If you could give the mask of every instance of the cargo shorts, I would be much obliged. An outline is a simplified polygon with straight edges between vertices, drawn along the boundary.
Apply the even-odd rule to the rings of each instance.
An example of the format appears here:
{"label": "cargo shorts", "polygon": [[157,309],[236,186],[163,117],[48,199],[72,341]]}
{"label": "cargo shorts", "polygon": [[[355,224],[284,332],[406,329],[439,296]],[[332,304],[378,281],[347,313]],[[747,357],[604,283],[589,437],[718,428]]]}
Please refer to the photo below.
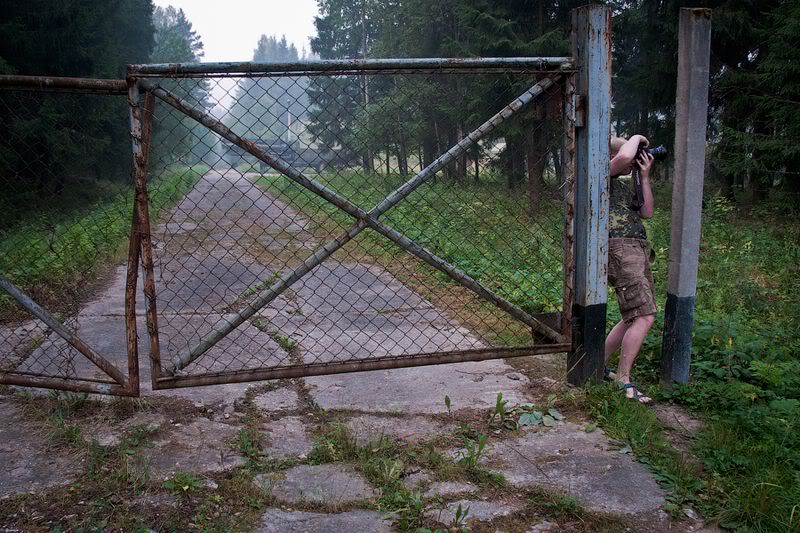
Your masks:
{"label": "cargo shorts", "polygon": [[611,238],[609,244],[608,282],[614,287],[622,317],[627,322],[631,321],[637,317],[655,314],[657,310],[653,277],[650,267],[651,257],[651,248],[648,241],[634,238]]}

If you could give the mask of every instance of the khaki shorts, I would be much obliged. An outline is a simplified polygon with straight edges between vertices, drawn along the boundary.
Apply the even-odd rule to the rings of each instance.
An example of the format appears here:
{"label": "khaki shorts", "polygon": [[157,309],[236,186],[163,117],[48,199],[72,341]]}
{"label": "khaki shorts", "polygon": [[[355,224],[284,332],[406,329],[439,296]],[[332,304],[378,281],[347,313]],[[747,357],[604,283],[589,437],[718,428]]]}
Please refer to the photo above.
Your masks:
{"label": "khaki shorts", "polygon": [[645,240],[630,238],[615,238],[609,240],[609,254],[608,277],[609,283],[614,287],[623,320],[630,321],[637,317],[655,314],[657,310],[653,277],[650,269],[651,251],[650,244]]}

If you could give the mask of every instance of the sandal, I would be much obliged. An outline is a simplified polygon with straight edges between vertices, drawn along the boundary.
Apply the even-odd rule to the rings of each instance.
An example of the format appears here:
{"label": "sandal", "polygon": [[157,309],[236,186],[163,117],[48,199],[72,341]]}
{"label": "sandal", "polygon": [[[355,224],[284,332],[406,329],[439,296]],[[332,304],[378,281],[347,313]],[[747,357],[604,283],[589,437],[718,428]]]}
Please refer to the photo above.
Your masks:
{"label": "sandal", "polygon": [[[620,389],[624,391],[631,389],[633,390],[633,396],[629,398],[636,400],[640,403],[646,405],[650,404],[652,401],[652,399],[646,395],[640,392],[633,383],[620,383]],[[625,392],[626,398],[627,396],[627,392]]]}
{"label": "sandal", "polygon": [[612,381],[616,379],[616,371],[613,369],[606,367],[604,370],[604,380],[607,381]]}

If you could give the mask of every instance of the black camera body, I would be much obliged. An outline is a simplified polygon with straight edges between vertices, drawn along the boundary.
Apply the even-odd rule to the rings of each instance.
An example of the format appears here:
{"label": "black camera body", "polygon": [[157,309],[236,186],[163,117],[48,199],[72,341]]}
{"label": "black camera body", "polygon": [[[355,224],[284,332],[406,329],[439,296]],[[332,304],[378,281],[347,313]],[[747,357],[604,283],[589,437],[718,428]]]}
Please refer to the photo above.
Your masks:
{"label": "black camera body", "polygon": [[653,148],[641,148],[640,146],[640,151],[644,151],[650,155],[656,160],[661,160],[665,159],[668,154],[666,147],[663,144]]}
{"label": "black camera body", "polygon": [[[633,182],[634,188],[633,197],[629,206],[631,210],[637,211],[641,208],[644,202],[641,180],[640,171],[638,164],[635,164],[633,168]],[[640,143],[636,159],[638,160],[639,156],[642,152],[645,152],[652,156],[655,160],[661,160],[665,159],[668,153],[666,148],[663,144],[653,148],[645,148],[643,144]]]}

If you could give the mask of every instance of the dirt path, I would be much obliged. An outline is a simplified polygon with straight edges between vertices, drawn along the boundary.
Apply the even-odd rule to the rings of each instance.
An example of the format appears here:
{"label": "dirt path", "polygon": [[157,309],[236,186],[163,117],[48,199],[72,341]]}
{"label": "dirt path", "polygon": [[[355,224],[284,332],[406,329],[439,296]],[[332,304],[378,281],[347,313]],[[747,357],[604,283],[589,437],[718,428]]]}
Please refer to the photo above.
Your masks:
{"label": "dirt path", "polygon": [[[147,428],[148,445],[136,449],[152,480],[132,504],[163,516],[182,515],[161,482],[181,470],[212,480],[197,492],[201,500],[232,478],[253,454],[241,441],[243,429],[261,446],[262,466],[248,470],[267,507],[246,513],[256,531],[328,531],[335,528],[364,531],[390,531],[393,521],[375,510],[383,489],[351,457],[320,459],[319,439],[339,424],[363,444],[385,436],[405,450],[427,445],[453,462],[463,448],[462,436],[470,424],[483,432],[499,391],[511,405],[534,401],[543,376],[529,376],[500,360],[317,377],[260,384],[233,384],[153,392],[149,386],[146,329],[140,318],[141,377],[147,408],[109,412],[109,405],[68,412],[67,422],[81,429],[82,442],[94,439],[115,450],[135,431]],[[250,296],[250,289],[289,267],[316,245],[308,218],[253,185],[245,175],[232,171],[207,173],[154,231],[162,357],[169,362]],[[662,509],[665,495],[644,467],[627,454],[619,454],[601,431],[584,432],[584,422],[577,414],[551,428],[523,431],[494,431],[475,466],[504,475],[505,488],[482,484],[446,470],[407,466],[398,474],[405,485],[420,491],[427,521],[451,526],[458,503],[471,509],[467,521],[475,528],[541,531],[581,528],[561,515],[549,516],[530,496],[540,489],[570,496],[588,512],[620,518],[642,530],[667,530],[673,526]],[[189,374],[284,364],[297,361],[318,362],[482,346],[479,339],[379,266],[339,260],[326,263],[184,370]],[[53,524],[81,520],[56,516],[62,511],[45,503],[78,482],[88,486],[75,462],[76,446],[44,447],[50,422],[23,414],[38,401],[0,396],[0,413],[15,424],[0,431],[0,463],[0,494],[18,508],[33,509]],[[76,318],[82,337],[100,352],[124,366],[125,350],[123,307],[125,273],[121,266],[112,284]],[[63,345],[46,340],[30,360],[63,365]],[[76,357],[70,362],[84,375],[95,372],[91,365]],[[20,493],[30,491],[43,510],[22,501]],[[18,431],[29,421],[31,431]],[[79,453],[81,465],[90,460]]]}

